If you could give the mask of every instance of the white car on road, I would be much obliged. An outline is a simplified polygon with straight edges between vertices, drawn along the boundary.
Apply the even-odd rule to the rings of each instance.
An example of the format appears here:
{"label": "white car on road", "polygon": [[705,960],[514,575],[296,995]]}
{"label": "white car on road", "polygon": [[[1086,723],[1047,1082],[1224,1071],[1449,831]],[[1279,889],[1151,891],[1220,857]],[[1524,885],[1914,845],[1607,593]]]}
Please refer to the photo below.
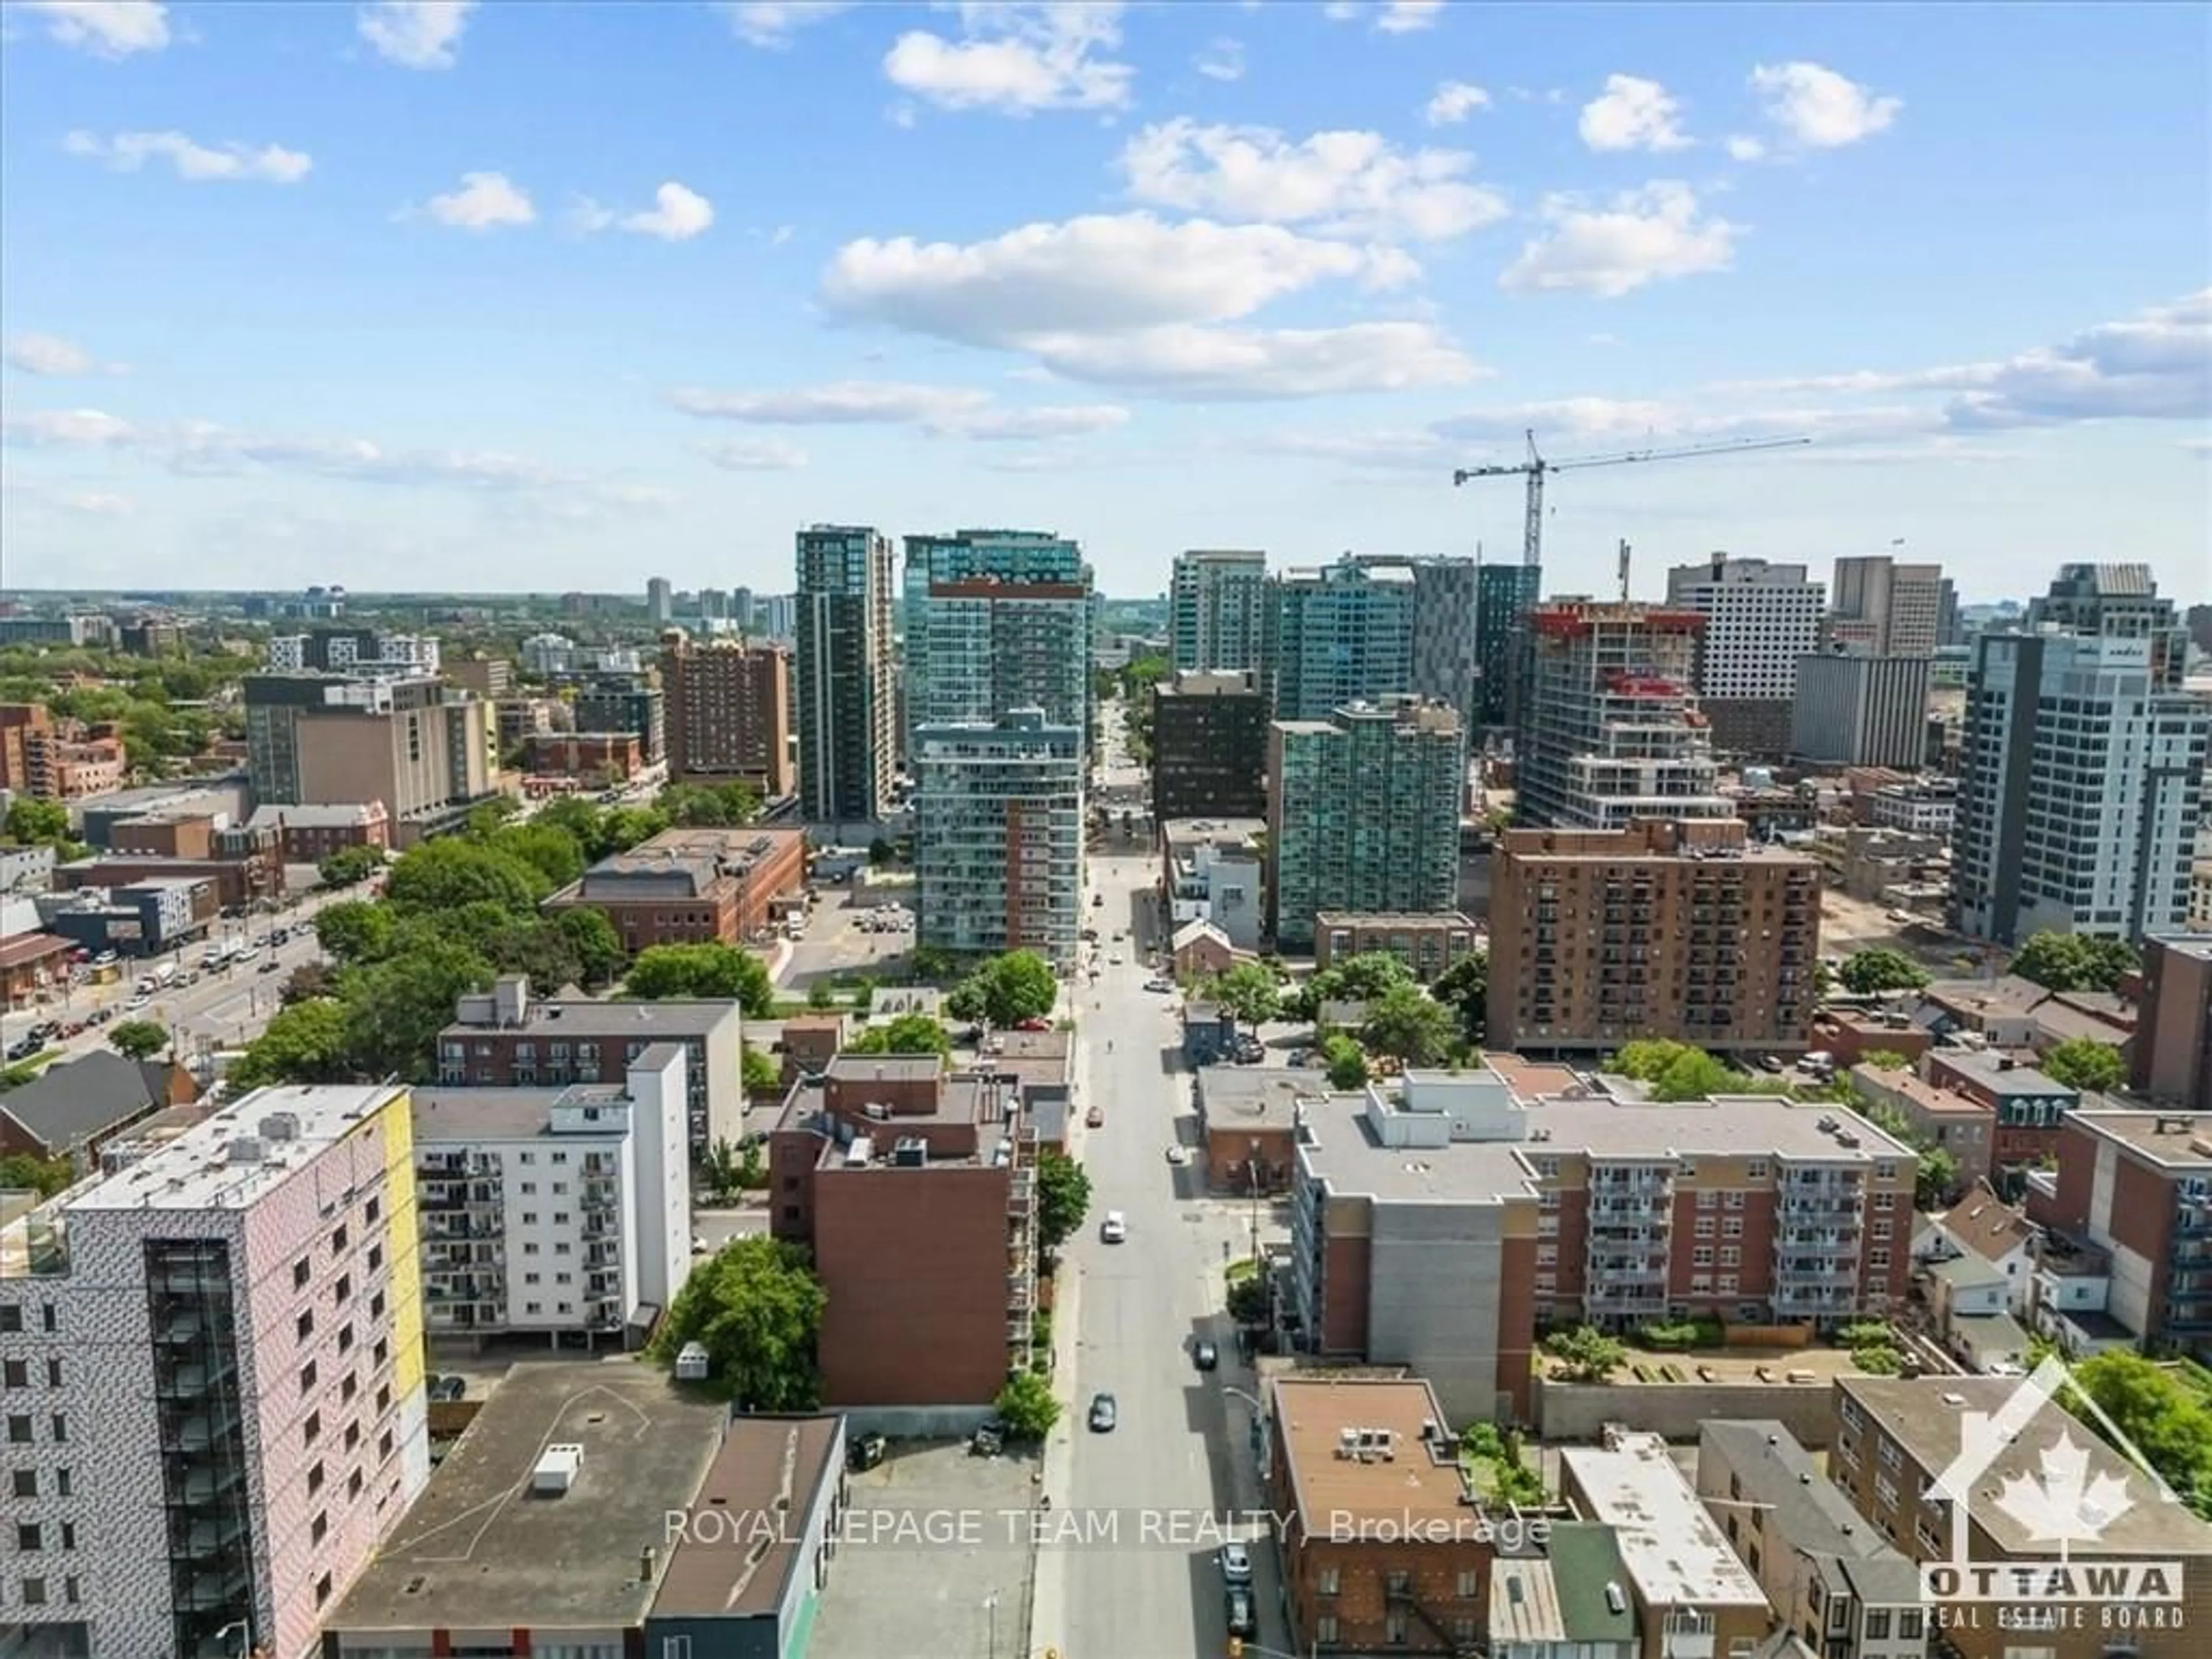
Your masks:
{"label": "white car on road", "polygon": [[1109,1243],[1119,1243],[1126,1241],[1127,1235],[1127,1220],[1122,1212],[1109,1211],[1102,1221],[1101,1236],[1103,1242]]}

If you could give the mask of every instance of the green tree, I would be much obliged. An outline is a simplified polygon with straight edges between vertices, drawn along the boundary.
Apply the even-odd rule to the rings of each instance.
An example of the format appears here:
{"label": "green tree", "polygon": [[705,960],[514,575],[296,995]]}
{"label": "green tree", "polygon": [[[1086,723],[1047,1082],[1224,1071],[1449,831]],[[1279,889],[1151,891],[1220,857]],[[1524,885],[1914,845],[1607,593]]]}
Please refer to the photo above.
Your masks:
{"label": "green tree", "polygon": [[[1255,1328],[1267,1326],[1272,1317],[1272,1293],[1263,1272],[1249,1272],[1229,1282],[1224,1309],[1231,1319],[1240,1326]],[[1254,1266],[1248,1258],[1243,1265]]]}
{"label": "green tree", "polygon": [[1041,955],[1030,951],[1013,951],[988,960],[976,969],[970,981],[980,1001],[981,1017],[997,1027],[1013,1026],[1026,1019],[1043,1018],[1051,1012],[1058,1000],[1059,987],[1050,965]]}
{"label": "green tree", "polygon": [[650,1352],[659,1363],[671,1364],[684,1346],[696,1340],[707,1349],[712,1385],[750,1412],[810,1411],[819,1404],[821,1386],[816,1348],[828,1297],[801,1249],[761,1235],[736,1241],[697,1263],[666,1315]]}
{"label": "green tree", "polygon": [[2115,990],[2123,976],[2140,969],[2139,957],[2124,941],[2077,934],[2045,932],[2033,936],[2013,957],[2008,971],[2055,991],[2088,989]]}
{"label": "green tree", "polygon": [[362,901],[346,901],[326,906],[316,917],[315,930],[319,945],[325,954],[343,963],[359,964],[384,959],[395,949],[398,919],[390,906]]}
{"label": "green tree", "polygon": [[617,849],[608,840],[611,816],[585,796],[574,794],[559,798],[541,807],[532,821],[533,824],[561,830],[573,838],[589,860],[596,860]]}
{"label": "green tree", "polygon": [[9,842],[28,846],[45,845],[63,846],[73,842],[67,808],[63,804],[19,794],[9,804],[4,818],[4,836]]}
{"label": "green tree", "polygon": [[735,782],[717,786],[676,784],[664,790],[656,804],[669,824],[687,827],[735,827],[751,823],[758,816],[762,803],[758,793],[743,783]]}
{"label": "green tree", "polygon": [[1367,1056],[1358,1042],[1343,1033],[1333,1033],[1322,1040],[1318,1052],[1331,1088],[1346,1091],[1364,1089],[1369,1079]]}
{"label": "green tree", "polygon": [[896,1016],[884,1025],[870,1027],[846,1048],[846,1052],[865,1054],[949,1055],[951,1045],[949,1033],[940,1022],[925,1014],[911,1012]]}
{"label": "green tree", "polygon": [[581,878],[588,860],[583,843],[573,832],[556,824],[537,822],[507,825],[497,831],[489,842],[495,849],[510,855],[535,869],[547,884],[548,891],[564,888]]}
{"label": "green tree", "polygon": [[[2073,1367],[2073,1380],[2197,1515],[2212,1518],[2212,1403],[2165,1367],[2133,1352],[2114,1349],[2094,1356]],[[2069,1393],[2066,1401],[2102,1436],[2106,1429]]]}
{"label": "green tree", "polygon": [[896,861],[896,851],[894,843],[887,838],[878,836],[871,841],[866,852],[868,863],[872,867],[881,868]]}
{"label": "green tree", "polygon": [[347,1051],[357,1070],[372,1076],[396,1076],[419,1080],[432,1072],[436,1035],[453,1020],[456,1000],[462,994],[488,989],[495,975],[490,963],[466,946],[452,941],[428,942],[352,973],[344,982],[343,994],[347,1019]]}
{"label": "green tree", "polygon": [[337,1000],[302,1001],[281,1009],[226,1073],[226,1081],[234,1092],[277,1084],[318,1084],[346,1081],[355,1075],[350,1056],[348,1009]]}
{"label": "green tree", "polygon": [[772,1094],[781,1090],[781,1067],[772,1055],[755,1047],[749,1042],[741,1042],[741,1082],[744,1091],[749,1096]]}
{"label": "green tree", "polygon": [[1413,985],[1416,982],[1410,969],[1397,957],[1388,952],[1377,951],[1357,954],[1314,976],[1322,985],[1324,1000],[1367,1001],[1376,1000],[1395,987]]}
{"label": "green tree", "polygon": [[318,866],[318,877],[325,888],[339,889],[354,885],[369,878],[384,867],[384,856],[380,849],[367,846],[344,846],[322,860]]}
{"label": "green tree", "polygon": [[1871,995],[1894,989],[1917,989],[1931,982],[1931,975],[1910,957],[1895,949],[1879,947],[1858,951],[1844,961],[1838,975],[1844,988],[1856,995]]}
{"label": "green tree", "polygon": [[1212,977],[1206,988],[1205,996],[1245,1025],[1255,1027],[1276,1017],[1280,1001],[1279,981],[1269,969],[1257,962],[1243,962]]}
{"label": "green tree", "polygon": [[516,914],[530,912],[552,889],[542,873],[530,864],[495,847],[459,837],[441,837],[410,849],[392,866],[386,886],[386,899],[398,910],[425,913],[449,911],[472,902],[490,902]]}
{"label": "green tree", "polygon": [[1037,1217],[1041,1245],[1047,1250],[1055,1249],[1081,1226],[1090,1207],[1092,1193],[1089,1173],[1078,1160],[1060,1154],[1048,1153],[1040,1159],[1037,1170]]}
{"label": "green tree", "polygon": [[566,988],[580,985],[585,975],[582,964],[566,933],[550,918],[535,916],[506,921],[474,942],[475,947],[499,973],[526,975],[534,995],[549,996]]}
{"label": "green tree", "polygon": [[709,1195],[717,1202],[726,1202],[740,1189],[740,1165],[738,1152],[726,1136],[715,1139],[700,1163],[702,1182]]}
{"label": "green tree", "polygon": [[1675,1103],[1702,1099],[1718,1093],[1741,1092],[1753,1086],[1752,1080],[1695,1046],[1670,1040],[1640,1040],[1626,1044],[1610,1062],[1610,1069],[1647,1084],[1655,1102]]}
{"label": "green tree", "polygon": [[836,988],[832,980],[825,975],[811,979],[807,988],[806,1002],[809,1008],[818,1012],[830,1010],[837,1005]]}
{"label": "green tree", "polygon": [[14,1154],[0,1158],[0,1191],[34,1192],[44,1197],[51,1196],[70,1186],[74,1177],[72,1161],[67,1157],[42,1159],[28,1154]]}
{"label": "green tree", "polygon": [[1416,984],[1395,984],[1368,1005],[1367,1018],[1361,1032],[1362,1042],[1370,1052],[1393,1056],[1409,1067],[1432,1065],[1449,1053],[1455,1036],[1455,1023],[1451,1012],[1429,997]]}
{"label": "green tree", "polygon": [[760,960],[740,949],[716,942],[696,944],[654,945],[641,952],[631,964],[624,988],[628,995],[647,1000],[684,999],[736,1000],[746,1018],[767,1018],[775,1006],[774,988]]}
{"label": "green tree", "polygon": [[280,1006],[288,1006],[301,1001],[337,997],[340,993],[337,971],[319,960],[311,960],[301,964],[287,975],[279,993]]}
{"label": "green tree", "polygon": [[1955,1155],[1942,1146],[1931,1146],[1919,1150],[1916,1172],[1915,1202],[1919,1210],[1932,1212],[1942,1208],[1952,1200],[1960,1188],[1960,1168]]}
{"label": "green tree", "polygon": [[1583,1324],[1547,1337],[1543,1345],[1547,1352],[1562,1363],[1568,1382],[1603,1383],[1626,1362],[1626,1350],[1622,1343],[1589,1326]]}
{"label": "green tree", "polygon": [[1446,969],[1431,987],[1431,994],[1456,1015],[1462,1037],[1470,1044],[1480,1044],[1486,1036],[1486,1008],[1488,957],[1486,949],[1477,948]]}
{"label": "green tree", "polygon": [[2056,1044],[2043,1054],[2039,1064],[2045,1074],[2071,1089],[2102,1092],[2118,1088],[2126,1079],[2126,1068],[2118,1047],[2086,1037],[2075,1037]]}
{"label": "green tree", "polygon": [[1907,1056],[1894,1051],[1878,1049],[1865,1054],[1862,1062],[1875,1069],[1888,1071],[1911,1071],[1914,1062]]}
{"label": "green tree", "polygon": [[147,1060],[170,1045],[170,1031],[158,1022],[144,1019],[125,1019],[109,1029],[108,1038],[111,1046],[132,1060]]}
{"label": "green tree", "polygon": [[621,973],[626,956],[618,933],[604,912],[579,906],[561,910],[553,922],[575,955],[583,984],[590,988],[611,984]]}
{"label": "green tree", "polygon": [[1005,1424],[1011,1437],[1020,1441],[1040,1442],[1051,1431],[1062,1410],[1044,1377],[1026,1370],[1012,1373],[994,1402],[996,1416]]}

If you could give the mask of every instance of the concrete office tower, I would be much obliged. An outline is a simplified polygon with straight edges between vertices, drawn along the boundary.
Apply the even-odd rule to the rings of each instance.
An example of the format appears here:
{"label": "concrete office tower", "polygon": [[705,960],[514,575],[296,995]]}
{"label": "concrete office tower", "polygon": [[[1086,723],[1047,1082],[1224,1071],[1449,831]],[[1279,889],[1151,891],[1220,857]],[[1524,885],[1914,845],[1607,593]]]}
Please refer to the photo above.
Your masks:
{"label": "concrete office tower", "polygon": [[422,1211],[422,1279],[429,1330],[480,1339],[508,1333],[538,1335],[553,1346],[580,1335],[587,1346],[641,1346],[690,1275],[690,1249],[687,1059],[681,1042],[653,1042],[629,1060],[625,1080],[544,1088],[422,1088],[412,1103],[414,1164]]}
{"label": "concrete office tower", "polygon": [[647,586],[647,607],[648,620],[657,624],[665,625],[674,619],[674,596],[672,584],[667,579],[658,576],[649,579]]}
{"label": "concrete office tower", "polygon": [[1405,565],[1372,566],[1348,554],[1327,567],[1291,569],[1271,580],[1265,624],[1263,677],[1274,720],[1326,721],[1334,709],[1349,702],[1411,694],[1416,581]]}
{"label": "concrete office tower", "polygon": [[1790,753],[1796,757],[1820,765],[1892,768],[1915,772],[1926,764],[1928,704],[1933,657],[1830,653],[1802,659],[1793,708]]}
{"label": "concrete office tower", "polygon": [[641,757],[647,767],[660,764],[667,758],[665,694],[647,671],[595,672],[577,691],[574,704],[574,728],[580,732],[629,733],[638,738]]}
{"label": "concrete office tower", "polygon": [[11,1485],[0,1544],[0,1635],[10,1654],[199,1656],[257,1647],[290,1659],[314,1651],[318,1628],[428,1482],[429,1462],[408,1089],[401,1085],[327,1086],[258,1090],[169,1140],[109,1146],[110,1174],[32,1208],[0,1209],[0,1349],[8,1373],[0,1397]]}
{"label": "concrete office tower", "polygon": [[1269,926],[1279,950],[1309,950],[1315,943],[1316,916],[1322,911],[1421,915],[1450,912],[1456,902],[1461,807],[1465,795],[1465,734],[1457,711],[1444,704],[1398,697],[1345,704],[1323,720],[1276,721],[1270,729],[1267,808]]}
{"label": "concrete office tower", "polygon": [[1480,672],[1477,647],[1478,567],[1471,558],[1377,555],[1358,556],[1360,565],[1372,571],[1401,570],[1411,572],[1413,587],[1408,692],[1427,700],[1443,702],[1459,712],[1464,726],[1475,713]]}
{"label": "concrete office tower", "polygon": [[778,647],[727,641],[694,642],[674,630],[664,637],[660,666],[665,697],[669,775],[672,781],[703,783],[744,782],[771,801],[790,796],[796,787],[792,749],[791,657]]}
{"label": "concrete office tower", "polygon": [[[893,604],[894,550],[890,538],[868,527],[818,525],[797,532],[798,616],[795,665],[800,807],[806,820],[824,824],[865,824],[880,820],[890,813],[896,748]],[[740,591],[748,610],[751,596]]]}
{"label": "concrete office tower", "polygon": [[1259,818],[1265,815],[1269,717],[1255,672],[1203,673],[1179,672],[1154,692],[1152,749],[1153,822],[1157,827],[1183,818]]}
{"label": "concrete office tower", "polygon": [[399,846],[459,825],[473,805],[491,795],[491,706],[433,678],[356,678],[311,674],[249,675],[242,684],[249,768],[256,805],[347,805],[381,802]]}
{"label": "concrete office tower", "polygon": [[1611,833],[1510,830],[1502,837],[1492,874],[1489,1041],[1501,1050],[1607,1052],[1638,1037],[1676,1039],[1717,1052],[1802,1052],[1809,1046],[1820,936],[1820,866],[1808,854],[1749,844],[1741,820],[1681,823],[1648,821]]}
{"label": "concrete office tower", "polygon": [[[1887,556],[1839,557],[1835,562],[1826,636],[1829,644],[1868,655],[1901,657],[1930,656],[1943,640],[1945,595],[1949,585],[1937,563],[1902,563]],[[1954,627],[1956,619],[1955,590],[1950,590],[1950,613]]]}
{"label": "concrete office tower", "polygon": [[1073,969],[1083,921],[1084,745],[1079,730],[1033,707],[1014,709],[994,721],[923,723],[914,732],[915,792],[915,860],[918,884],[917,942],[961,956],[988,955],[1018,949],[1036,951],[1066,972]]}
{"label": "concrete office tower", "polygon": [[1667,604],[1703,614],[1694,683],[1717,748],[1729,752],[1778,757],[1788,750],[1799,659],[1819,650],[1824,598],[1823,586],[1808,580],[1806,568],[1715,553],[1707,563],[1674,567],[1668,573]]}
{"label": "concrete office tower", "polygon": [[1952,872],[1952,921],[1968,936],[2015,946],[2041,930],[2135,939],[2148,931],[2181,927],[2187,916],[2193,841],[2203,810],[2208,747],[2212,747],[2212,702],[2160,685],[2168,641],[2154,632],[2069,634],[1981,634],[1970,676]]}
{"label": "concrete office tower", "polygon": [[1173,666],[1178,671],[1200,672],[1243,672],[1261,667],[1267,592],[1266,554],[1257,551],[1188,550],[1176,556],[1171,579],[1170,629]]}
{"label": "concrete office tower", "polygon": [[301,635],[271,636],[267,644],[265,659],[268,671],[279,673],[325,672],[359,678],[438,676],[441,667],[440,641],[434,636],[383,633],[374,629],[331,629]]}
{"label": "concrete office tower", "polygon": [[1525,566],[1497,564],[1477,568],[1474,638],[1478,670],[1476,728],[1514,732],[1518,728],[1521,681],[1528,667],[1528,617],[1540,600],[1540,570]]}
{"label": "concrete office tower", "polygon": [[1717,771],[1705,719],[1691,689],[1704,616],[1692,611],[1582,600],[1547,605],[1533,613],[1516,764],[1518,822],[1537,827],[1619,829],[1638,818],[1734,818],[1735,804],[1717,793]]}
{"label": "concrete office tower", "polygon": [[909,733],[927,724],[993,722],[1017,708],[1039,708],[1048,724],[1071,726],[1086,750],[1093,711],[1091,647],[1095,599],[1092,573],[1076,542],[1050,533],[1007,530],[963,530],[949,536],[909,536],[905,544],[907,698]]}
{"label": "concrete office tower", "polygon": [[729,615],[740,633],[751,633],[756,623],[756,599],[753,590],[747,586],[740,586],[733,590]]}
{"label": "concrete office tower", "polygon": [[2141,639],[2148,644],[2151,689],[2160,691],[2178,690],[2184,683],[2189,645],[2187,629],[2172,600],[2160,597],[2148,565],[2075,563],[2063,566],[2046,593],[2031,599],[2027,619],[2027,629],[2101,637]]}

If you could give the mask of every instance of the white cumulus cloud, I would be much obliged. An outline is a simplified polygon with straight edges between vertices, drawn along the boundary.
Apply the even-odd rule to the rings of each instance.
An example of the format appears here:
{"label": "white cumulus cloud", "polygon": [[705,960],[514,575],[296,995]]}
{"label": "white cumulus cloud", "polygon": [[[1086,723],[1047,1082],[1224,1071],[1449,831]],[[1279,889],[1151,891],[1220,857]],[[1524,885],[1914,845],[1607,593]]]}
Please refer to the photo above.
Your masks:
{"label": "white cumulus cloud", "polygon": [[446,70],[456,64],[460,40],[477,0],[374,0],[356,14],[356,27],[361,37],[385,60],[415,70]]}
{"label": "white cumulus cloud", "polygon": [[734,471],[774,471],[798,470],[807,465],[810,459],[805,451],[784,440],[775,438],[728,440],[701,446],[701,453],[719,467]]}
{"label": "white cumulus cloud", "polygon": [[1103,404],[1005,407],[981,390],[896,381],[844,381],[768,391],[720,392],[686,387],[667,393],[669,406],[696,416],[761,426],[906,425],[935,435],[986,441],[1034,441],[1086,435],[1118,428],[1131,418],[1126,408]]}
{"label": "white cumulus cloud", "polygon": [[499,228],[527,226],[536,221],[536,209],[527,192],[497,171],[474,171],[463,173],[459,189],[431,198],[425,210],[430,217],[446,226],[477,232]]}
{"label": "white cumulus cloud", "polygon": [[722,4],[715,8],[727,18],[733,32],[745,43],[763,49],[779,50],[789,46],[797,33],[851,9],[852,0],[747,0],[744,3]]}
{"label": "white cumulus cloud", "polygon": [[893,84],[929,102],[954,110],[988,109],[1020,115],[1047,109],[1123,107],[1129,100],[1133,68],[1109,56],[1121,43],[1119,0],[1066,0],[1062,3],[975,3],[959,6],[963,34],[957,40],[919,29],[901,34],[884,59],[884,73]]}
{"label": "white cumulus cloud", "polygon": [[1242,79],[1245,72],[1244,46],[1241,41],[1223,36],[1216,39],[1193,59],[1193,66],[1202,76],[1224,82],[1233,82]]}
{"label": "white cumulus cloud", "polygon": [[1500,279],[1500,287],[1516,292],[1579,291],[1606,298],[1620,297],[1655,281],[1728,269],[1741,228],[1720,219],[1705,216],[1692,187],[1677,181],[1659,181],[1616,197],[1605,207],[1592,206],[1574,197],[1553,197],[1541,209],[1550,230],[1530,241]]}
{"label": "white cumulus cloud", "polygon": [[1376,132],[1325,131],[1296,143],[1266,127],[1206,126],[1181,118],[1146,128],[1129,141],[1118,162],[1137,200],[1238,221],[1311,225],[1325,234],[1426,240],[1454,238],[1504,217],[1508,209],[1498,191],[1468,181],[1474,157],[1463,152],[1437,149],[1401,152]]}
{"label": "white cumulus cloud", "polygon": [[1763,141],[1755,137],[1745,135],[1735,135],[1725,140],[1725,149],[1730,158],[1740,162],[1754,162],[1764,159],[1766,154],[1766,146]]}
{"label": "white cumulus cloud", "polygon": [[1481,87],[1462,81],[1449,81],[1440,83],[1423,111],[1425,121],[1431,126],[1460,124],[1476,111],[1491,106],[1492,95]]}
{"label": "white cumulus cloud", "polygon": [[1751,73],[1750,86],[1764,95],[1765,113],[1789,138],[1806,149],[1834,149],[1855,143],[1890,128],[1903,105],[1900,98],[1878,95],[1834,70],[1811,62],[1796,61],[1777,65],[1759,65]]}
{"label": "white cumulus cloud", "polygon": [[1419,32],[1433,27],[1439,20],[1445,0],[1387,0],[1374,25],[1377,31],[1388,33],[1404,33]]}
{"label": "white cumulus cloud", "polygon": [[8,9],[44,17],[49,37],[62,45],[111,58],[166,49],[171,40],[166,6],[156,0],[16,0]]}
{"label": "white cumulus cloud", "polygon": [[672,241],[687,240],[704,232],[714,223],[714,211],[708,199],[679,183],[672,181],[661,184],[655,192],[655,207],[626,216],[620,220],[622,229]]}
{"label": "white cumulus cloud", "polygon": [[10,337],[0,355],[0,360],[20,372],[44,378],[65,378],[126,373],[124,365],[103,363],[75,343],[56,336],[28,333]]}
{"label": "white cumulus cloud", "polygon": [[1590,149],[1607,152],[1643,149],[1659,153],[1686,148],[1692,141],[1679,129],[1680,105],[1660,82],[1618,72],[1607,76],[1603,92],[1583,108],[1579,122],[1579,134]]}
{"label": "white cumulus cloud", "polygon": [[204,145],[177,131],[122,132],[106,137],[78,130],[67,135],[64,147],[70,155],[101,161],[112,171],[137,173],[155,160],[168,161],[179,179],[191,182],[248,181],[292,185],[306,178],[313,165],[308,154],[272,144],[258,148],[234,142],[213,147]]}

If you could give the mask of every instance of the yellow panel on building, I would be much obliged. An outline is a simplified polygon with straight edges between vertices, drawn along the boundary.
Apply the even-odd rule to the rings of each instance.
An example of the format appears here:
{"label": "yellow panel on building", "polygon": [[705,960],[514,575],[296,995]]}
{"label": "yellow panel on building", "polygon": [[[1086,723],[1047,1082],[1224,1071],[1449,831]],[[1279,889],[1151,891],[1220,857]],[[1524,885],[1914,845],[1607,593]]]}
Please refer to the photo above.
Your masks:
{"label": "yellow panel on building", "polygon": [[421,1293],[418,1218],[412,1161],[411,1094],[404,1089],[394,1094],[379,1111],[377,1127],[384,1139],[386,1179],[390,1306],[394,1358],[394,1392],[403,1401],[426,1384],[426,1367]]}

